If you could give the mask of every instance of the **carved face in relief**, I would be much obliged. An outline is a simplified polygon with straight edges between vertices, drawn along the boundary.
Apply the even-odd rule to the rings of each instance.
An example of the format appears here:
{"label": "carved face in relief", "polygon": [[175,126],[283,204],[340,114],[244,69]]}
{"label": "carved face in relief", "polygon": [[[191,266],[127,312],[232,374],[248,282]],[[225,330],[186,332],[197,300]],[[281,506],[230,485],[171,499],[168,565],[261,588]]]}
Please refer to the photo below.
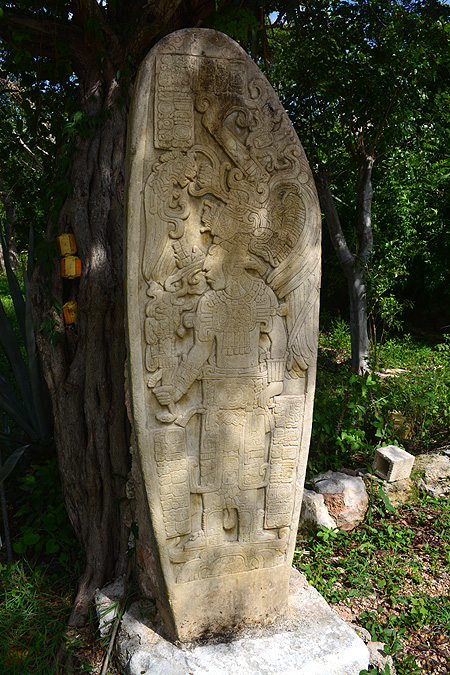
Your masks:
{"label": "carved face in relief", "polygon": [[223,290],[226,286],[226,280],[223,267],[224,260],[227,253],[223,248],[214,244],[210,246],[203,265],[206,280],[213,290]]}
{"label": "carved face in relief", "polygon": [[179,163],[177,177],[177,181],[182,188],[186,187],[186,186],[196,178],[197,170],[194,159],[189,156],[187,157],[183,157]]}

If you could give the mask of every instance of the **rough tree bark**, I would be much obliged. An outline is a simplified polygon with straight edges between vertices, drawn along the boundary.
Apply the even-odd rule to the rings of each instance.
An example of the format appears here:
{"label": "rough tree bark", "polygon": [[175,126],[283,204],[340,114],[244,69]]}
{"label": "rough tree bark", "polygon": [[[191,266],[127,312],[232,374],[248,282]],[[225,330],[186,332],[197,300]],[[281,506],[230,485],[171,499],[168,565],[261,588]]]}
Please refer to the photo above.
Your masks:
{"label": "rough tree bark", "polygon": [[352,370],[361,375],[369,369],[369,342],[367,320],[367,305],[365,275],[365,269],[371,254],[373,246],[373,239],[371,223],[371,209],[373,193],[371,179],[374,158],[372,155],[360,154],[358,158],[358,172],[356,205],[357,235],[358,248],[356,253],[352,253],[348,247],[331,191],[330,184],[326,168],[321,166],[316,177],[316,184],[322,209],[325,215],[332,243],[340,264],[346,276],[348,285],[350,309],[351,361]]}
{"label": "rough tree bark", "polygon": [[[20,263],[15,236],[14,226],[15,218],[15,207],[5,188],[3,179],[0,176],[0,197],[5,209],[5,218],[3,223],[4,231],[7,247],[9,254],[11,268],[15,270],[19,269]],[[0,266],[4,274],[5,272],[5,267],[3,257],[3,251],[1,246],[0,248]]]}
{"label": "rough tree bark", "polygon": [[[99,93],[98,112],[108,104],[110,116],[93,137],[79,139],[73,159],[72,177],[73,195],[65,204],[58,218],[58,233],[74,232],[83,268],[80,282],[61,280],[57,260],[52,278],[52,296],[62,304],[69,299],[76,299],[81,317],[76,323],[65,328],[61,316],[56,316],[65,340],[55,347],[40,332],[38,342],[53,405],[54,433],[66,507],[76,533],[86,550],[87,562],[71,617],[71,623],[80,624],[93,593],[106,579],[125,572],[127,539],[120,499],[124,496],[125,478],[128,472],[128,432],[124,401],[124,376],[125,350],[122,266],[124,159],[127,109],[111,99],[117,94],[112,83],[103,101]],[[33,303],[37,325],[51,310],[44,290],[46,281],[42,268],[38,268],[33,283]]]}
{"label": "rough tree bark", "polygon": [[[184,25],[195,25],[215,8],[212,0],[194,0],[181,6],[181,0],[119,0],[110,6],[102,6],[94,0],[73,0],[71,4],[72,20],[60,26],[56,21],[6,12],[0,27],[0,39],[11,39],[11,31],[20,26],[30,33],[22,41],[22,48],[50,58],[60,58],[55,47],[61,40],[69,48],[71,63],[80,83],[80,107],[87,119],[95,122],[95,131],[77,138],[70,178],[74,190],[59,213],[57,232],[48,230],[48,239],[64,232],[74,232],[82,265],[80,281],[68,281],[61,278],[56,258],[50,280],[38,265],[32,282],[32,297],[39,349],[53,405],[54,435],[66,507],[78,538],[85,548],[87,561],[69,623],[80,625],[96,588],[125,571],[128,533],[124,520],[123,498],[129,465],[129,432],[124,396],[125,345],[122,253],[124,232],[124,165],[129,93],[140,61],[154,42],[168,32]],[[77,300],[80,317],[74,325],[67,326],[53,304],[55,299],[61,304],[70,299]],[[42,320],[52,315],[58,322],[63,341],[54,346],[39,330]]]}

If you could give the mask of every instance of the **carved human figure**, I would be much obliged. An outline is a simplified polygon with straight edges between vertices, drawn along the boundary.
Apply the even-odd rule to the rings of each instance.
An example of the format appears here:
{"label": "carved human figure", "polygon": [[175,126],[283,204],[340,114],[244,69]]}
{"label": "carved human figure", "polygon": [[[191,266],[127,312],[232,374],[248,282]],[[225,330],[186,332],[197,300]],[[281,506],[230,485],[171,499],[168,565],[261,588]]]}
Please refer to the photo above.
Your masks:
{"label": "carved human figure", "polygon": [[203,267],[210,288],[200,300],[194,320],[194,344],[175,372],[172,385],[156,387],[153,391],[160,404],[173,410],[176,402],[184,396],[196,379],[201,379],[204,411],[202,422],[197,479],[192,491],[202,495],[202,524],[185,545],[193,547],[230,541],[253,542],[277,538],[277,531],[263,530],[264,512],[264,491],[269,479],[270,432],[273,425],[271,409],[273,397],[282,393],[287,343],[286,330],[276,295],[257,274],[263,272],[263,262],[248,254],[246,246],[239,242],[224,242],[210,245]]}

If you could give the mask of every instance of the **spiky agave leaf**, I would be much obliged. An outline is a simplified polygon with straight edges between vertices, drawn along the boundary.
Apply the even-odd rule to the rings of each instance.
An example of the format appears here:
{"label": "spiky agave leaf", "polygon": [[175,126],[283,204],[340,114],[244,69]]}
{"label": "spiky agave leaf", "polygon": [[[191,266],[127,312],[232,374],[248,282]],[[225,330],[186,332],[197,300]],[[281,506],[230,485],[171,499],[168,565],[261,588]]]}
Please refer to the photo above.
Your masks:
{"label": "spiky agave leaf", "polygon": [[0,376],[0,406],[10,418],[14,420],[30,439],[46,445],[51,441],[52,419],[50,399],[42,371],[37,349],[31,314],[31,303],[29,282],[30,276],[30,262],[32,258],[33,232],[30,233],[29,269],[23,271],[25,294],[24,298],[17,279],[11,268],[2,226],[0,228],[0,235],[9,287],[19,327],[28,359],[28,369],[22,354],[20,343],[11,325],[0,300],[0,344],[10,364],[22,402],[4,378]]}

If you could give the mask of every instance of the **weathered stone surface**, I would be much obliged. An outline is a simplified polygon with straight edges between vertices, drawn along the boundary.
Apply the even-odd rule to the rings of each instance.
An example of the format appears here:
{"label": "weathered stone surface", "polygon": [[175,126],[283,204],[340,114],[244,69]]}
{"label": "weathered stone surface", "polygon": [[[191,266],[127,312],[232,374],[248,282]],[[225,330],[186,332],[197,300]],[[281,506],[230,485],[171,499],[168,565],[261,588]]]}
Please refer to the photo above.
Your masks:
{"label": "weathered stone surface", "polygon": [[316,531],[323,527],[331,529],[337,529],[337,522],[331,517],[325,504],[324,497],[322,494],[310,490],[304,489],[303,494],[302,506],[299,523],[299,532],[306,532]]}
{"label": "weathered stone surface", "polygon": [[313,181],[302,147],[272,88],[242,49],[227,36],[205,29],[188,29],[166,36],[150,53],[141,66],[134,90],[128,135],[127,168],[127,315],[129,343],[130,398],[136,441],[134,475],[139,531],[136,547],[143,591],[156,597],[172,637],[186,641],[204,635],[214,635],[249,622],[270,622],[284,610],[299,514],[310,430],[316,366],[320,239],[320,211]]}
{"label": "weathered stone surface", "polygon": [[415,457],[414,472],[414,479],[419,487],[432,496],[440,497],[445,496],[450,494],[450,458],[446,456],[438,454],[422,454]]}
{"label": "weathered stone surface", "polygon": [[417,499],[418,492],[417,488],[411,478],[400,480],[393,482],[389,482],[385,481],[383,484],[383,489],[389,500],[389,501],[394,508],[413,502]]}
{"label": "weathered stone surface", "polygon": [[[414,466],[410,477],[405,479],[392,482],[384,480],[382,486],[384,491],[388,497],[391,504],[396,508],[408,503],[414,503],[418,497],[418,487],[432,496],[442,497],[450,494],[450,458],[443,455],[435,454],[429,454],[419,455],[415,457]],[[378,480],[373,476],[368,473],[364,480],[371,481]]]}
{"label": "weathered stone surface", "polygon": [[311,482],[314,484],[316,490],[323,495],[325,504],[329,514],[336,524],[339,529],[346,530],[350,530],[357,526],[363,519],[368,507],[368,497],[364,482],[360,477],[352,476],[342,473],[329,471],[315,477]]}
{"label": "weathered stone surface", "polygon": [[396,670],[394,666],[392,656],[388,654],[384,651],[385,644],[381,642],[375,641],[367,641],[367,647],[369,651],[370,659],[370,664],[371,666],[379,669],[379,672],[385,672],[386,665],[390,666],[389,667],[389,671],[390,675],[396,675]]}
{"label": "weathered stone surface", "polygon": [[369,631],[363,627],[359,625],[352,622],[349,625],[366,644],[371,641],[371,635]]}
{"label": "weathered stone surface", "polygon": [[101,589],[97,589],[95,596],[95,603],[97,615],[99,622],[99,633],[103,637],[112,631],[113,624],[119,613],[119,603],[124,601],[125,591],[125,587],[124,578],[122,577]]}
{"label": "weathered stone surface", "polygon": [[363,642],[327,604],[317,591],[308,584],[302,575],[294,570],[290,582],[288,609],[284,618],[263,629],[251,628],[227,636],[227,641],[217,641],[209,644],[176,646],[161,637],[143,616],[136,602],[124,615],[117,640],[121,670],[125,675],[352,675],[358,675],[361,669],[368,668],[369,654]]}
{"label": "weathered stone surface", "polygon": [[373,465],[374,472],[380,477],[390,482],[407,479],[410,475],[414,462],[415,457],[403,449],[393,445],[389,445],[375,450]]}
{"label": "weathered stone surface", "polygon": [[352,623],[353,615],[351,608],[350,608],[345,605],[341,604],[336,604],[338,605],[333,605],[333,610],[338,613],[338,615],[348,624]]}

